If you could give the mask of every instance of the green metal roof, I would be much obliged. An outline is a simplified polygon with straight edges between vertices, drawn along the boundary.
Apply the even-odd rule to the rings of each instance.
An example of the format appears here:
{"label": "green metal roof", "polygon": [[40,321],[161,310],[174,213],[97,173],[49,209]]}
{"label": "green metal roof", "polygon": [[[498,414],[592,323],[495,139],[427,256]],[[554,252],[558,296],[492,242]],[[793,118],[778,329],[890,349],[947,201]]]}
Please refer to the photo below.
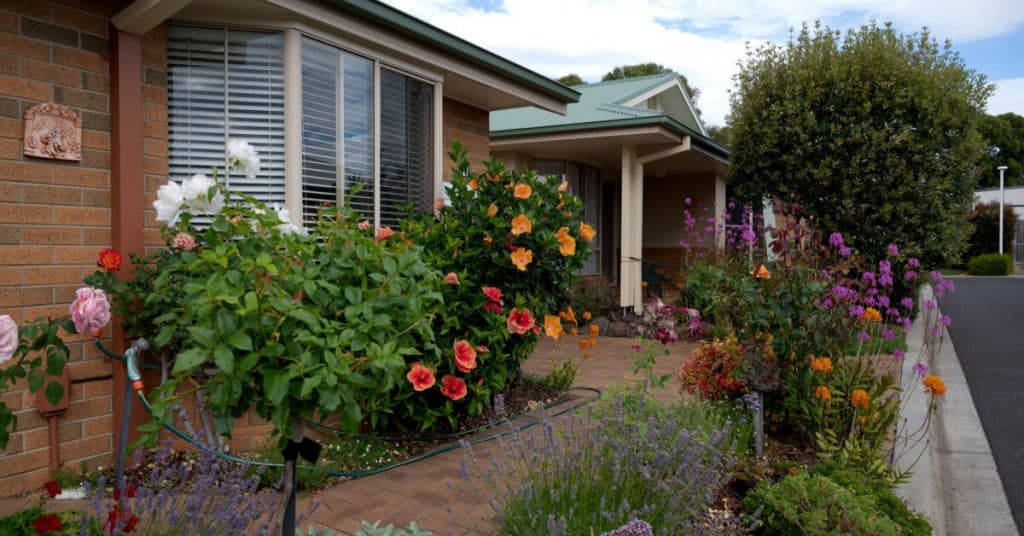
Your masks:
{"label": "green metal roof", "polygon": [[580,93],[579,103],[568,104],[566,115],[560,115],[533,107],[524,107],[490,112],[490,135],[492,139],[507,139],[521,136],[622,128],[641,126],[660,126],[681,135],[687,135],[700,146],[724,158],[728,157],[728,149],[705,136],[695,125],[688,125],[662,111],[622,106],[626,102],[679,77],[674,72],[656,75],[574,86]]}
{"label": "green metal roof", "polygon": [[578,102],[580,96],[578,92],[549,78],[471,43],[399,10],[374,0],[324,0],[327,4],[369,20],[381,26],[395,30],[406,36],[442,50],[454,56],[497,73],[542,93],[566,103]]}

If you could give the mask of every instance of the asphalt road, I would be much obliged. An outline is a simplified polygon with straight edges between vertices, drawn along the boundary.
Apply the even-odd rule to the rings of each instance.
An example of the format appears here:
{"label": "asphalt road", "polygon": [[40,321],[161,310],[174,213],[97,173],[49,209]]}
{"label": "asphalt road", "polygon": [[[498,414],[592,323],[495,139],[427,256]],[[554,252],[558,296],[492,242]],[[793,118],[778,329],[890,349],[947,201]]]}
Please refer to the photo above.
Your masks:
{"label": "asphalt road", "polygon": [[949,330],[995,460],[1016,524],[1024,533],[1024,277],[1001,278],[955,278],[956,291],[946,296],[942,309],[953,321]]}

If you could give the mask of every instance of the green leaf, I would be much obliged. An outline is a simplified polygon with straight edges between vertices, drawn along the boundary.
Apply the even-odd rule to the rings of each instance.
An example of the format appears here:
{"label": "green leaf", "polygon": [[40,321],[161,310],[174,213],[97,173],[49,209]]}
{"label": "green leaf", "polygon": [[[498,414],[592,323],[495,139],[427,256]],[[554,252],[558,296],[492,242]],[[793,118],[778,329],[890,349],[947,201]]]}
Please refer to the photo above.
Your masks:
{"label": "green leaf", "polygon": [[251,351],[253,348],[252,340],[249,335],[242,331],[235,331],[228,339],[229,344],[235,348],[242,350]]}
{"label": "green leaf", "polygon": [[214,362],[218,369],[228,374],[233,372],[235,363],[234,356],[230,349],[224,346],[217,346],[214,351]]}
{"label": "green leaf", "polygon": [[218,343],[217,336],[213,330],[204,326],[191,326],[186,329],[196,341],[205,348],[214,348]]}
{"label": "green leaf", "polygon": [[272,404],[277,405],[283,401],[288,391],[290,379],[289,375],[285,371],[279,370],[264,372],[263,382],[264,392],[267,398]]}
{"label": "green leaf", "polygon": [[204,349],[198,348],[190,348],[178,354],[173,367],[172,372],[177,373],[191,370],[208,360],[208,354]]}
{"label": "green leaf", "polygon": [[45,393],[46,399],[51,405],[57,405],[63,398],[65,389],[61,383],[56,381],[52,381],[47,384]]}

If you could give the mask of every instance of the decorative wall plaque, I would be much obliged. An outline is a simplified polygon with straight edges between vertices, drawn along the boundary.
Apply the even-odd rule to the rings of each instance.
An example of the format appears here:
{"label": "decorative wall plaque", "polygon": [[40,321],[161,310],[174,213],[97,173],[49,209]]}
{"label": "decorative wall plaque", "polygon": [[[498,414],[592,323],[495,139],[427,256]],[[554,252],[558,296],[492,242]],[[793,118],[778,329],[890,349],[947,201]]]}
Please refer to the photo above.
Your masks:
{"label": "decorative wall plaque", "polygon": [[52,103],[42,103],[31,107],[25,112],[24,155],[29,156],[62,160],[81,161],[81,121],[74,111],[60,104]]}

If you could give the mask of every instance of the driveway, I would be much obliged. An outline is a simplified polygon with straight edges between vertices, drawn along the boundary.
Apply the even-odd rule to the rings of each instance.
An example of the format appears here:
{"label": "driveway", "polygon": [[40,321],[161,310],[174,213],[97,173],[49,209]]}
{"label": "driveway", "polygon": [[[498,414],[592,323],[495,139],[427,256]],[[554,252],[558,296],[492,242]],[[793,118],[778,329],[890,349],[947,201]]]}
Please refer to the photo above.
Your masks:
{"label": "driveway", "polygon": [[941,309],[954,320],[949,330],[1002,480],[1017,526],[1024,531],[1024,278],[965,278],[955,278],[956,291],[946,297]]}

